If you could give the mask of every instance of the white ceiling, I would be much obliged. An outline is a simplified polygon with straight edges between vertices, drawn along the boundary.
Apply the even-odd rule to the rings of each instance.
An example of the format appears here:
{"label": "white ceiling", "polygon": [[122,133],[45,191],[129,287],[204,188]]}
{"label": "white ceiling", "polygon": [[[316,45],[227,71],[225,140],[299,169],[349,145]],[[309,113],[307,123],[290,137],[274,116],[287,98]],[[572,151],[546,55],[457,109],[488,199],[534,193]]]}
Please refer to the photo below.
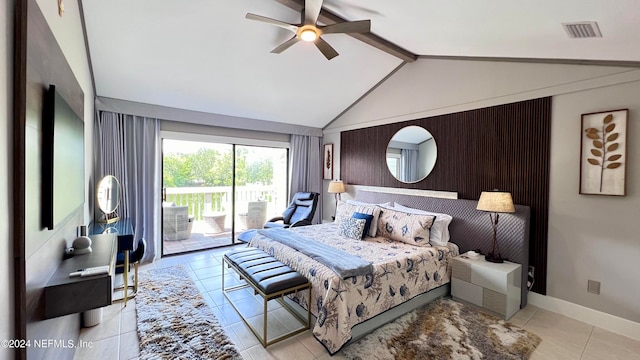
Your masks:
{"label": "white ceiling", "polygon": [[[203,112],[323,128],[401,64],[401,60],[344,34],[328,34],[323,36],[341,55],[328,62],[312,44],[299,43],[280,54],[270,54],[272,49],[293,35],[278,27],[244,19],[245,13],[249,12],[293,23],[299,23],[300,14],[274,0],[108,0],[82,0],[97,96],[113,98]],[[635,0],[616,0],[614,5],[609,1],[598,0],[528,1],[498,0],[393,0],[325,0],[325,8],[349,20],[372,19],[371,32],[417,55],[568,60],[587,60],[640,62],[640,4]],[[560,23],[574,21],[597,21],[604,37],[592,39],[570,39]]]}

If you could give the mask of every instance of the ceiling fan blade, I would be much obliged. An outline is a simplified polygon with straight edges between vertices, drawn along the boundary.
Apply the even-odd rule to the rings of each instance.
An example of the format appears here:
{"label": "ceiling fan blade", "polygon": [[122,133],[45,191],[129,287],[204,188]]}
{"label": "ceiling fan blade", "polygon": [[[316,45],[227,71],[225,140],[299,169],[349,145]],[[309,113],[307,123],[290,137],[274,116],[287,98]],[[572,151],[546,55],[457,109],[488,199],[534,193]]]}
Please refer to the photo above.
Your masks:
{"label": "ceiling fan blade", "polygon": [[336,50],[332,47],[325,41],[321,38],[317,38],[314,42],[316,46],[328,60],[330,60],[335,57],[339,55]]}
{"label": "ceiling fan blade", "polygon": [[298,26],[297,26],[290,24],[274,19],[250,13],[247,13],[245,17],[248,19],[266,23],[278,26],[285,29],[289,30],[295,33],[298,29]]}
{"label": "ceiling fan blade", "polygon": [[271,53],[274,53],[279,54],[290,47],[296,43],[300,41],[300,39],[296,36],[295,36],[280,45],[272,50]]}
{"label": "ceiling fan blade", "polygon": [[305,0],[304,17],[304,25],[315,25],[319,16],[322,6],[324,0]]}
{"label": "ceiling fan blade", "polygon": [[370,20],[362,20],[360,21],[353,21],[333,24],[321,28],[322,33],[326,34],[331,33],[363,33],[370,32],[371,22]]}

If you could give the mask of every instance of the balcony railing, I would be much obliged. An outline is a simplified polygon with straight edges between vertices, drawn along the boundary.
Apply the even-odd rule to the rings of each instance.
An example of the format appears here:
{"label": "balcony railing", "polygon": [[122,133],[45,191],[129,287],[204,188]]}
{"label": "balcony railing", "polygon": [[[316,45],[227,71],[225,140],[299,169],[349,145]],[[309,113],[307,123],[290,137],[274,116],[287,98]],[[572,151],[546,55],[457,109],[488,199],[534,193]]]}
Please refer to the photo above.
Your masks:
{"label": "balcony railing", "polygon": [[[196,220],[204,220],[203,214],[218,213],[230,213],[232,208],[232,202],[233,196],[231,186],[220,186],[216,187],[183,187],[165,188],[167,202],[172,202],[179,206],[188,206],[190,215],[194,216]],[[236,186],[236,194],[235,198],[236,206],[236,212],[241,212],[246,211],[247,204],[252,201],[267,201],[269,205],[269,213],[276,211],[281,211],[285,209],[287,202],[285,191],[277,189],[277,186],[267,185]]]}

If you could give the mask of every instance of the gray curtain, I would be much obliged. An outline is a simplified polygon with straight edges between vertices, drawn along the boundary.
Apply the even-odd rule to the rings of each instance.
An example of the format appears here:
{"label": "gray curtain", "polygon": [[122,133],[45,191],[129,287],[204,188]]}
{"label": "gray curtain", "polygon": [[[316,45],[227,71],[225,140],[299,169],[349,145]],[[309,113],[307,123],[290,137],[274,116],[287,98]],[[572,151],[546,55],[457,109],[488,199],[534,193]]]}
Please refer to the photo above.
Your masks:
{"label": "gray curtain", "polygon": [[402,149],[401,151],[400,176],[402,181],[410,182],[418,180],[418,150],[406,149]]}
{"label": "gray curtain", "polygon": [[156,249],[160,236],[160,169],[160,123],[157,119],[100,111],[96,117],[95,132],[94,179],[97,184],[104,175],[113,175],[119,179],[122,188],[121,201],[118,210],[119,217],[130,219],[134,229],[134,240],[145,238],[147,245],[143,262],[151,261],[155,258]]}
{"label": "gray curtain", "polygon": [[314,216],[313,223],[315,224],[319,223],[322,215],[322,173],[321,175],[322,164],[321,137],[298,135],[291,135],[291,166],[290,199],[295,192],[318,192],[321,196]]}

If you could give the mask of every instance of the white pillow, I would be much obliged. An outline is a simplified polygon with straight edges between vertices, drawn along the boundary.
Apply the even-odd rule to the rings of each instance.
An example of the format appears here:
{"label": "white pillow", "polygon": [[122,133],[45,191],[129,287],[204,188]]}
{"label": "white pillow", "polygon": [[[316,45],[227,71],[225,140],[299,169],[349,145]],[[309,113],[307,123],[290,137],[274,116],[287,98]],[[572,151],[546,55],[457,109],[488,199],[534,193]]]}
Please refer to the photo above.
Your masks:
{"label": "white pillow", "polygon": [[450,240],[450,235],[448,227],[451,222],[453,218],[451,215],[440,213],[431,212],[419,209],[412,208],[408,207],[395,203],[394,208],[400,211],[417,214],[426,215],[432,215],[436,217],[434,222],[430,230],[430,243],[433,245],[445,246]]}
{"label": "white pillow", "polygon": [[372,204],[360,205],[356,205],[343,201],[339,201],[337,206],[335,222],[339,225],[343,218],[352,218],[353,213],[357,212],[365,214],[369,214],[373,216],[372,222],[369,231],[368,236],[375,237],[377,230],[377,224],[381,209],[379,206]]}
{"label": "white pillow", "polygon": [[345,201],[349,204],[354,205],[377,206],[379,206],[385,208],[392,208],[393,206],[393,202],[388,202],[377,204],[367,203],[351,199],[349,199]]}

